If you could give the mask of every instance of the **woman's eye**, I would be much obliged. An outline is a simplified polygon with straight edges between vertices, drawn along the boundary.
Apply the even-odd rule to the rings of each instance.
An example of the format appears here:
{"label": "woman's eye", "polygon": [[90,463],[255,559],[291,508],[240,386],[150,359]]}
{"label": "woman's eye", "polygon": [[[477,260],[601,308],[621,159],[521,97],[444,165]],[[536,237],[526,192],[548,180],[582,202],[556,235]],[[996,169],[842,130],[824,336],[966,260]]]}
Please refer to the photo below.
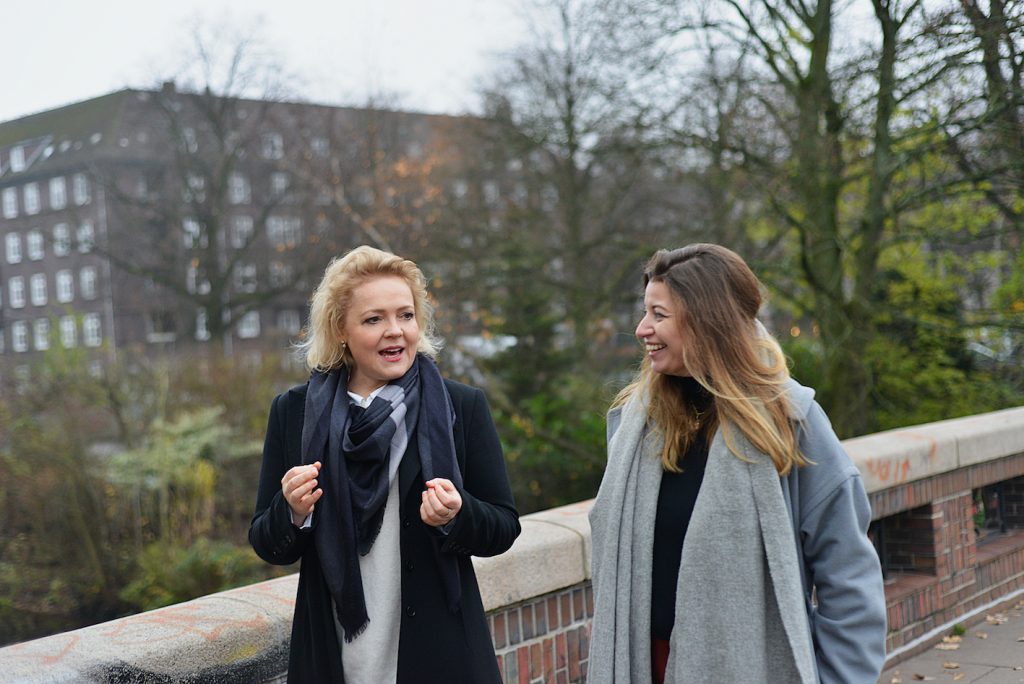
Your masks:
{"label": "woman's eye", "polygon": [[415,315],[413,312],[404,312],[401,316],[402,319],[408,321],[414,319]]}
{"label": "woman's eye", "polygon": [[382,319],[378,316],[374,316],[368,318],[364,320],[364,323],[369,324],[373,324],[378,322]]}

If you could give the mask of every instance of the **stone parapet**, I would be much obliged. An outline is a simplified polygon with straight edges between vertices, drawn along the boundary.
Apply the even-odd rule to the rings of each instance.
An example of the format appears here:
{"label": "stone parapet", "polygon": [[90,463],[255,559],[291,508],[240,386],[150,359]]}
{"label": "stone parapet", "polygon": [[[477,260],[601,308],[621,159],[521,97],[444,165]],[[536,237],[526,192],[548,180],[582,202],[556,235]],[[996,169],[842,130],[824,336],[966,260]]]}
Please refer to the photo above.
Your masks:
{"label": "stone parapet", "polygon": [[[876,539],[890,574],[886,589],[890,623],[889,648],[896,658],[909,653],[932,634],[964,615],[975,615],[1010,593],[1024,589],[1024,407],[879,433],[843,442],[861,472],[872,504]],[[0,649],[0,670],[3,681],[28,682],[130,681],[135,682],[282,682],[286,665],[297,574],[98,625]],[[507,682],[572,684],[585,678],[591,607],[591,536],[587,516],[593,500],[522,516],[523,532],[508,553],[492,558],[473,559],[501,670]],[[973,497],[978,488],[998,486],[1010,532],[983,544],[975,538]]]}

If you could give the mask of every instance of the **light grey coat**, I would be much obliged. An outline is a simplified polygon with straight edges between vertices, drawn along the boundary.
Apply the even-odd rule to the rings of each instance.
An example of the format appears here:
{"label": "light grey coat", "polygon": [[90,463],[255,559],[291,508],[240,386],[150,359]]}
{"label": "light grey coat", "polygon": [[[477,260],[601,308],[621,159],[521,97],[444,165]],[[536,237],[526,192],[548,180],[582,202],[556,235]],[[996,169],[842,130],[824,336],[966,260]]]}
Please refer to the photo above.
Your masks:
{"label": "light grey coat", "polygon": [[[789,396],[799,433],[800,450],[815,463],[780,479],[766,456],[757,452],[741,435],[733,439],[747,460],[741,462],[726,447],[720,433],[713,439],[706,473],[684,545],[667,682],[773,681],[790,682],[875,682],[884,663],[885,605],[878,559],[865,533],[871,513],[857,470],[847,457],[821,408],[813,400],[813,391],[790,382]],[[589,682],[650,682],[650,574],[657,495],[661,475],[659,442],[643,428],[644,407],[630,404],[609,414],[610,463],[592,513],[595,608],[589,667]],[[628,444],[631,440],[643,443],[631,460]]]}

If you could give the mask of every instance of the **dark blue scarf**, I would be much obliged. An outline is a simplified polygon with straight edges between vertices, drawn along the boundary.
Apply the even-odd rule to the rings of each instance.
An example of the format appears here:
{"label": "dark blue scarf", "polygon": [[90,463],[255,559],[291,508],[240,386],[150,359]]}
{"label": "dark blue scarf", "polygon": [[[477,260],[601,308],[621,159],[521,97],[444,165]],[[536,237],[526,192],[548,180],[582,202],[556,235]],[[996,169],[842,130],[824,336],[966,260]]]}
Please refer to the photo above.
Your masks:
{"label": "dark blue scarf", "polygon": [[[311,375],[306,398],[302,442],[303,463],[321,462],[320,485],[325,491],[317,506],[313,534],[323,573],[347,642],[357,637],[369,622],[358,558],[370,551],[382,524],[391,479],[410,439],[417,439],[423,482],[437,477],[449,479],[461,490],[462,480],[456,457],[453,434],[454,410],[440,372],[432,360],[419,353],[407,373],[387,385],[365,410],[353,404],[347,393],[348,370],[343,367],[326,373],[314,371]],[[439,551],[444,538],[436,537],[435,554],[451,611],[457,611],[462,601],[457,558]],[[398,453],[392,453],[392,444],[396,444]]]}

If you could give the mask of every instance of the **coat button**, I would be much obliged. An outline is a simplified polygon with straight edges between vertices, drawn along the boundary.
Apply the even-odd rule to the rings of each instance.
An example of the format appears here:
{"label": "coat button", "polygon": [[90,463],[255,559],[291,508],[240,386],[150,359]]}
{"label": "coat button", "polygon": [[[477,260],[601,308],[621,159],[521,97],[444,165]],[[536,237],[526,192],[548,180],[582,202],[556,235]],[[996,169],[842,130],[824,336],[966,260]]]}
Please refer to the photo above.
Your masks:
{"label": "coat button", "polygon": [[410,572],[414,570],[414,565],[411,561],[407,561],[405,564],[405,569]]}
{"label": "coat button", "polygon": [[407,528],[410,527],[411,523],[409,518],[407,517],[405,518],[404,518],[402,523],[403,527]]}
{"label": "coat button", "polygon": [[411,606],[407,606],[406,609],[406,615],[409,617],[415,617],[416,613],[415,609]]}

